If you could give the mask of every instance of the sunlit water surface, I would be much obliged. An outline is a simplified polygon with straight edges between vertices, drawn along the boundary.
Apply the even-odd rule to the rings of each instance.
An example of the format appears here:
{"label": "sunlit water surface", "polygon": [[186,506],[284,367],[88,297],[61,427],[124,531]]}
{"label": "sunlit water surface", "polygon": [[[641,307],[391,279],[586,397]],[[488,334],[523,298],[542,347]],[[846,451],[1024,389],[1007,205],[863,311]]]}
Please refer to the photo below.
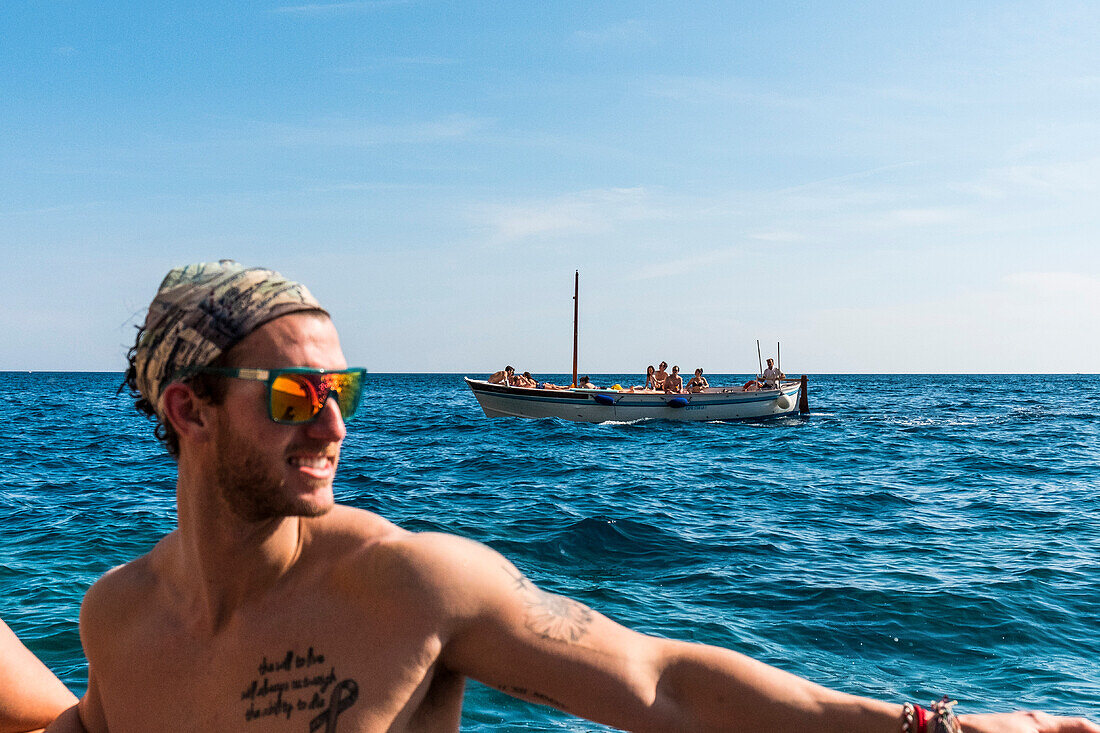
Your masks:
{"label": "sunlit water surface", "polygon": [[[622,623],[648,633],[727,646],[839,690],[900,701],[952,693],[965,711],[1029,707],[1097,717],[1100,706],[1100,484],[1099,376],[812,376],[809,417],[753,423],[574,424],[555,420],[486,419],[458,375],[371,375],[362,411],[350,425],[336,488],[340,501],[376,512],[410,529],[454,532],[479,540],[502,552],[545,589],[573,596]],[[87,671],[77,632],[78,606],[86,589],[105,570],[147,551],[175,522],[174,465],[124,397],[115,395],[119,374],[2,373],[0,404],[0,615],[77,694],[84,692]],[[605,729],[471,684],[464,711],[463,730],[595,731]],[[608,374],[599,383],[632,379]]]}

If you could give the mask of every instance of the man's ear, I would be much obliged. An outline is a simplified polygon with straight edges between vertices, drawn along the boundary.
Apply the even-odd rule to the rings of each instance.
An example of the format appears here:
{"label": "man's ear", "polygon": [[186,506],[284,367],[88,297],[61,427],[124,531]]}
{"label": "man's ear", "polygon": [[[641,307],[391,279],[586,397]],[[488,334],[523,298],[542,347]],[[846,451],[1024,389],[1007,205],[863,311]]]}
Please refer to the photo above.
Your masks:
{"label": "man's ear", "polygon": [[208,402],[199,397],[187,383],[176,382],[167,386],[162,395],[162,404],[166,419],[170,422],[178,435],[182,438],[186,437],[192,441],[203,441],[211,430],[211,416],[208,409]]}

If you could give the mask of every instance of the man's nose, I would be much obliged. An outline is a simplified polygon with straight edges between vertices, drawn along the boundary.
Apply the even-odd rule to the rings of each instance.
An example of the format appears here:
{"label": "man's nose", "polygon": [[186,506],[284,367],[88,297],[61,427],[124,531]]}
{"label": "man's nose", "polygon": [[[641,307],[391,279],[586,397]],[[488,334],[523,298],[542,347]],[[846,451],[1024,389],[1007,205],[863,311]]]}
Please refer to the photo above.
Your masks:
{"label": "man's nose", "polygon": [[308,425],[311,436],[334,441],[342,441],[346,435],[346,427],[337,401],[335,392],[331,392],[326,400],[324,405],[314,421]]}

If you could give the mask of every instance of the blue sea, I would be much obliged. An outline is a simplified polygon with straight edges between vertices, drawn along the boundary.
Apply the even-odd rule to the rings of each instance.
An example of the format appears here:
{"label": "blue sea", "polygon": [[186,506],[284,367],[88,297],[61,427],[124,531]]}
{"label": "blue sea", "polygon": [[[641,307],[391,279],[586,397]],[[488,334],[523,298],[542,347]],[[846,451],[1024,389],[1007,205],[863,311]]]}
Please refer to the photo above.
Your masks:
{"label": "blue sea", "polygon": [[[925,701],[949,692],[966,712],[1027,708],[1100,717],[1100,376],[810,375],[810,415],[764,422],[577,424],[554,420],[486,419],[459,375],[371,375],[361,412],[350,424],[336,487],[339,501],[379,513],[410,529],[453,532],[479,540],[505,554],[543,588],[577,598],[622,623],[648,633],[727,646],[830,687],[884,699]],[[122,375],[95,373],[1,373],[0,378],[0,616],[79,695],[88,674],[77,631],[79,604],[86,589],[105,570],[143,553],[175,526],[174,465],[125,395],[115,394]],[[607,729],[470,684],[462,730],[595,731]],[[596,383],[637,382],[637,375],[601,375]],[[747,375],[711,378],[712,384],[739,384]]]}

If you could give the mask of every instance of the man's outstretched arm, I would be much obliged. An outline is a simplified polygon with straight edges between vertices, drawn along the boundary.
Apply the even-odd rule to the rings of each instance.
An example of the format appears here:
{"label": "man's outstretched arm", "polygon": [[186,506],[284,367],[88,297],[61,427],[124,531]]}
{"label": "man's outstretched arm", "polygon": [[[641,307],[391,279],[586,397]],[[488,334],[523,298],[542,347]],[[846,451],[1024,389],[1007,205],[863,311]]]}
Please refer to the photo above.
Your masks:
{"label": "man's outstretched arm", "polygon": [[20,641],[4,622],[0,620],[0,733],[10,733],[41,730],[67,708],[75,704],[76,698],[52,672],[29,650]]}
{"label": "man's outstretched arm", "polygon": [[[877,733],[899,733],[903,706],[834,691],[727,649],[649,637],[628,630],[579,603],[538,589],[500,555],[478,544],[442,537],[428,556],[443,557],[436,565],[446,574],[443,598],[455,623],[445,642],[442,660],[447,667],[517,697],[552,706],[575,715],[631,731],[711,731]],[[1081,719],[1058,718],[1036,713],[959,716],[965,733],[1100,733],[1100,726]]]}

